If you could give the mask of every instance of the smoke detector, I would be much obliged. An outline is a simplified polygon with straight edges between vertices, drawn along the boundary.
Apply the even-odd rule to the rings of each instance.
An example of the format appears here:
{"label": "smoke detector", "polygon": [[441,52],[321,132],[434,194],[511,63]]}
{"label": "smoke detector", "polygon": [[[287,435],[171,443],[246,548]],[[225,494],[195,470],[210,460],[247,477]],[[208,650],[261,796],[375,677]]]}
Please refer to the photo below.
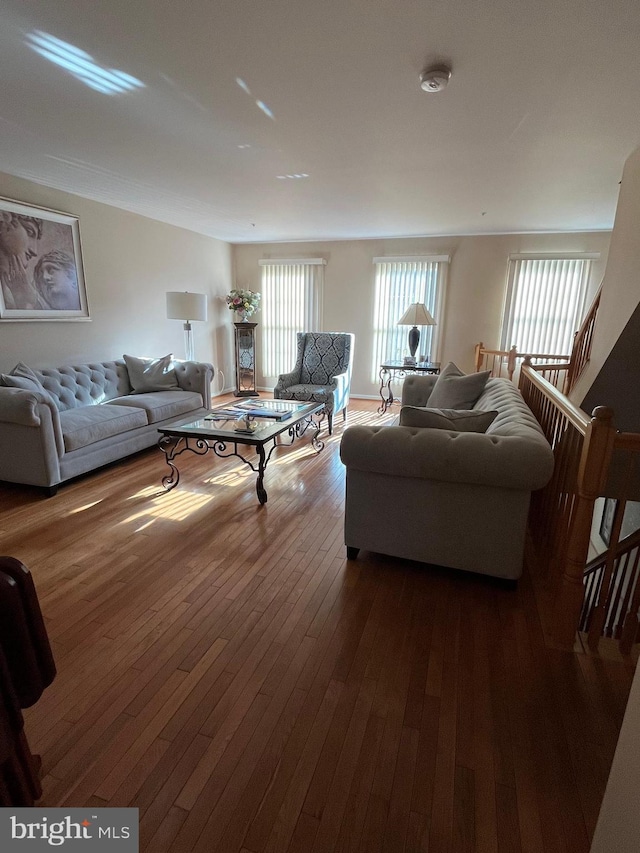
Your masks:
{"label": "smoke detector", "polygon": [[420,75],[420,84],[422,89],[427,92],[441,92],[447,85],[451,76],[451,69],[446,66],[442,65],[425,69]]}

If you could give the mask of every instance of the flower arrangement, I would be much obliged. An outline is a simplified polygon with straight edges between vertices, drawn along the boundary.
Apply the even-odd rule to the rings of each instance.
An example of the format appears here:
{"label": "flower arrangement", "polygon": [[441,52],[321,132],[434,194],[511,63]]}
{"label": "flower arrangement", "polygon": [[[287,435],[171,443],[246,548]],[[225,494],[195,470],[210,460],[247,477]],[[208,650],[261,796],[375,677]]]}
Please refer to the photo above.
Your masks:
{"label": "flower arrangement", "polygon": [[232,311],[241,313],[244,317],[250,317],[254,313],[259,310],[260,304],[261,294],[247,289],[232,289],[226,298],[228,308]]}

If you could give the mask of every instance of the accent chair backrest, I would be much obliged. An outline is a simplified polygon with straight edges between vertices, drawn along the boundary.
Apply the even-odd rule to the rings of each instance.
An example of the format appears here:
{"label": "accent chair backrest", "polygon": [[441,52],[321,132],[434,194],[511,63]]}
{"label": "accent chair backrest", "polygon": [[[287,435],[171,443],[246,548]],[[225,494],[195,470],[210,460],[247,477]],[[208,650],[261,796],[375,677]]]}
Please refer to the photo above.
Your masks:
{"label": "accent chair backrest", "polygon": [[350,368],[352,335],[345,333],[321,332],[303,332],[298,334],[298,353],[302,349],[299,384],[328,385],[336,374],[342,373]]}

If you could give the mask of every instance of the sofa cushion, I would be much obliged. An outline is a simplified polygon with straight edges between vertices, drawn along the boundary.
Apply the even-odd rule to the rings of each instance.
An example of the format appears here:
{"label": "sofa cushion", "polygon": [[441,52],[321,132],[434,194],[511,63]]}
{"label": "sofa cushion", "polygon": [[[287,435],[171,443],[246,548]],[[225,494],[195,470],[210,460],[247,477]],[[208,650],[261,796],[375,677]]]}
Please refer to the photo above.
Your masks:
{"label": "sofa cushion", "polygon": [[333,388],[326,386],[320,386],[309,384],[295,384],[286,387],[280,394],[280,399],[287,399],[298,400],[302,402],[331,402],[333,399]]}
{"label": "sofa cushion", "polygon": [[89,445],[106,438],[140,427],[147,427],[147,414],[141,409],[127,408],[105,404],[72,409],[60,413],[60,418],[65,450],[70,452]]}
{"label": "sofa cushion", "polygon": [[489,378],[491,370],[465,375],[453,362],[449,362],[439,376],[428,400],[429,408],[454,409],[472,409],[482,393]]}
{"label": "sofa cushion", "polygon": [[131,407],[144,410],[149,424],[156,423],[169,418],[174,418],[202,407],[203,403],[201,395],[196,392],[179,391],[150,392],[118,398],[109,401],[109,405],[125,407]]}
{"label": "sofa cushion", "polygon": [[169,354],[160,358],[139,358],[124,354],[123,357],[129,373],[129,377],[134,393],[139,394],[177,389],[179,386],[173,366],[173,355]]}
{"label": "sofa cushion", "polygon": [[399,424],[403,426],[452,430],[458,432],[469,432],[484,433],[498,415],[498,411],[465,410],[447,409],[437,409],[421,407],[403,406],[401,410]]}

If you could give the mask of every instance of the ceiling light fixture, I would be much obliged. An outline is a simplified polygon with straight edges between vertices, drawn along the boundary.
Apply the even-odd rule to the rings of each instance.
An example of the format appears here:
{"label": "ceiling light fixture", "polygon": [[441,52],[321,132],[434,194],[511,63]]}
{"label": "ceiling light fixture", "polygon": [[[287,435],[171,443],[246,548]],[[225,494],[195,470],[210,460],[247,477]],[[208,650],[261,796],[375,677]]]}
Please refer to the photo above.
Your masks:
{"label": "ceiling light fixture", "polygon": [[442,65],[426,68],[420,75],[420,84],[422,89],[427,92],[440,92],[446,87],[451,77],[452,71],[448,66]]}

